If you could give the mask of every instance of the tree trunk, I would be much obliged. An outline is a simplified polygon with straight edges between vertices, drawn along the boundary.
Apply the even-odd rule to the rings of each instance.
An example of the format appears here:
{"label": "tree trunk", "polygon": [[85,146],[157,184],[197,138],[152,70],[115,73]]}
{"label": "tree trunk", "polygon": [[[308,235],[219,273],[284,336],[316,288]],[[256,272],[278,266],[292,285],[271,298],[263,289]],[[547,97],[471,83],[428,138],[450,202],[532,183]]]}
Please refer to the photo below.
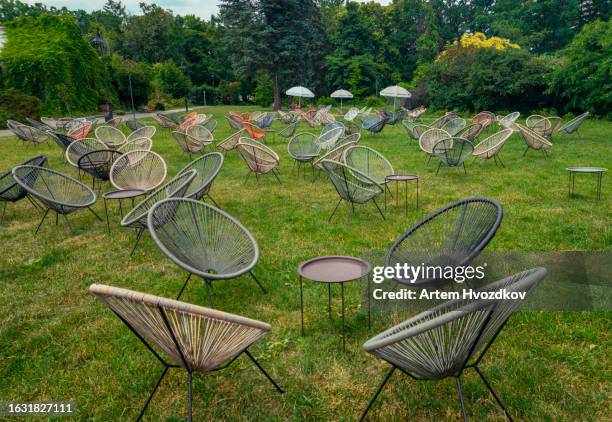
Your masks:
{"label": "tree trunk", "polygon": [[278,72],[275,71],[274,74],[274,110],[276,111],[280,110],[281,106],[280,91],[278,79]]}

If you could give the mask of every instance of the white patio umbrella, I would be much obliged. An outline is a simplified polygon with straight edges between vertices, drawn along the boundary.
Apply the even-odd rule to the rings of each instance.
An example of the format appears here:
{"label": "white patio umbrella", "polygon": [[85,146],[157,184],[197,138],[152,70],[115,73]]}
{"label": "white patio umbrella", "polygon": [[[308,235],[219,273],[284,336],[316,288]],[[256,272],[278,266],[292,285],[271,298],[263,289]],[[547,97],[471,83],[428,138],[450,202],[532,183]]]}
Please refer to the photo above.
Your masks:
{"label": "white patio umbrella", "polygon": [[286,91],[286,95],[299,98],[299,104],[301,107],[301,99],[302,97],[307,98],[313,98],[315,97],[314,93],[307,88],[300,86],[296,86],[291,88]]}
{"label": "white patio umbrella", "polygon": [[340,89],[335,91],[329,96],[332,98],[336,98],[341,100],[341,105],[340,110],[342,113],[342,105],[343,99],[350,99],[354,98],[353,94],[348,91],[349,90]]}
{"label": "white patio umbrella", "polygon": [[396,107],[396,98],[411,98],[411,93],[407,90],[399,86],[395,85],[396,86],[390,86],[382,90],[380,93],[381,96],[394,98],[394,112]]}

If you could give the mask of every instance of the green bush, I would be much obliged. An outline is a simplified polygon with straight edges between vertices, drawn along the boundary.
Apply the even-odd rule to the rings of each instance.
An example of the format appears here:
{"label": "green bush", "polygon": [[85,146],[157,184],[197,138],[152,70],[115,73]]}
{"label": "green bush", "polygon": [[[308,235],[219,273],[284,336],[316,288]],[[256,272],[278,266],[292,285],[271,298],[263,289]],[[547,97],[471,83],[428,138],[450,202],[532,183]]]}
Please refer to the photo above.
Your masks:
{"label": "green bush", "polygon": [[339,105],[339,102],[332,98],[323,96],[325,97],[319,97],[316,102],[317,106],[335,105]]}
{"label": "green bush", "polygon": [[49,14],[44,14],[37,17],[24,17],[5,23],[5,44],[0,54],[0,58],[3,62],[3,84],[5,88],[14,88],[26,94],[35,96],[42,100],[43,104],[42,110],[44,114],[56,115],[68,113],[84,113],[96,111],[103,98],[105,90],[103,81],[104,68],[96,52],[82,35],[74,17],[67,15],[56,16]]}
{"label": "green bush", "polygon": [[502,109],[526,111],[547,106],[552,100],[543,94],[547,91],[554,64],[554,58],[536,56],[523,49],[515,48],[502,49],[452,45],[438,57],[428,70],[428,94],[431,106],[435,109],[461,110],[465,111],[498,110]]}
{"label": "green bush", "polygon": [[189,77],[175,64],[171,60],[165,61],[167,62],[155,64],[154,69],[156,74],[155,79],[155,85],[159,88],[163,95],[176,99],[183,98],[189,95],[192,86]]}
{"label": "green bush", "polygon": [[223,104],[238,104],[240,101],[240,82],[231,81],[223,81],[219,86],[219,95]]}
{"label": "green bush", "polygon": [[274,97],[273,82],[267,73],[263,72],[259,72],[257,76],[257,85],[253,93],[253,99],[254,103],[262,107],[268,107],[273,103]]}
{"label": "green bush", "polygon": [[143,62],[137,62],[125,60],[119,55],[113,55],[111,62],[112,83],[115,90],[118,94],[119,102],[127,109],[131,109],[131,103],[130,88],[134,98],[134,106],[137,108],[146,103],[151,97],[153,89],[152,84],[154,74],[152,66]]}
{"label": "green bush", "polygon": [[560,54],[562,65],[555,72],[551,91],[557,94],[567,101],[566,109],[577,112],[590,111],[593,115],[604,116],[610,116],[612,112],[612,66],[610,58],[612,57],[612,21],[605,22],[597,21],[584,26],[581,31]]}
{"label": "green bush", "polygon": [[386,102],[380,97],[376,96],[369,96],[364,98],[363,103],[365,106],[370,107],[384,107],[386,106]]}
{"label": "green bush", "polygon": [[36,97],[28,95],[14,89],[9,89],[7,90],[0,90],[0,127],[6,127],[6,120],[14,120],[22,122],[28,117],[39,120],[42,107],[42,102]]}

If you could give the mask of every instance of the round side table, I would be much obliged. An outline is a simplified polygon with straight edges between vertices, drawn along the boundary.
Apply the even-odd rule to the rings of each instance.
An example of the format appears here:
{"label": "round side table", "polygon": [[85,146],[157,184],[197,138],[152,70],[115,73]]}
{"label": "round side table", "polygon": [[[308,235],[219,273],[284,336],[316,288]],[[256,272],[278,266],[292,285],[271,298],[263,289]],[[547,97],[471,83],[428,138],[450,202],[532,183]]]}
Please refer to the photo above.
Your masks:
{"label": "round side table", "polygon": [[[415,174],[394,174],[385,176],[385,184],[392,182],[396,182],[396,205],[398,205],[399,199],[399,189],[398,187],[400,182],[404,182],[405,186],[405,213],[407,216],[408,200],[408,181],[416,181],[416,207],[418,210],[419,184],[419,176]],[[385,211],[387,208],[387,192],[385,189]]]}
{"label": "round side table", "polygon": [[108,232],[110,235],[110,228],[108,212],[107,205],[107,200],[118,200],[121,217],[123,217],[122,204],[121,200],[127,199],[131,199],[132,207],[133,207],[135,198],[145,193],[145,191],[141,189],[127,189],[123,190],[117,190],[104,193],[103,196],[106,218]]}
{"label": "round side table", "polygon": [[601,194],[603,173],[607,173],[608,169],[600,167],[570,167],[565,169],[569,172],[569,181],[568,196],[571,197],[575,190],[575,174],[593,174],[597,175],[597,200],[601,199]]}
{"label": "round side table", "polygon": [[[304,311],[303,288],[303,278],[328,285],[328,312],[330,320],[331,318],[331,284],[340,284],[341,294],[342,324],[342,341],[343,351],[345,348],[345,320],[344,297],[344,283],[359,279],[369,274],[371,270],[371,265],[366,261],[362,259],[348,256],[323,256],[308,260],[299,265],[298,270],[300,278],[301,329],[302,335],[304,335]],[[368,321],[370,321],[370,308],[368,305]]]}

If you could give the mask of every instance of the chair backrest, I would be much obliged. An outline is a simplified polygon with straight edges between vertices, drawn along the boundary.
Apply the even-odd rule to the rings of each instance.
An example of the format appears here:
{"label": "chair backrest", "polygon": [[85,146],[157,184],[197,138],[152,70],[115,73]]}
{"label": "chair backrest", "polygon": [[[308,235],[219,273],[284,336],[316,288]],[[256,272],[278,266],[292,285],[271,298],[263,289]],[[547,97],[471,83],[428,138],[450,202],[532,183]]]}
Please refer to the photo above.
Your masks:
{"label": "chair backrest", "polygon": [[132,131],[132,132],[137,130],[140,128],[145,126],[145,124],[139,120],[133,118],[125,121],[126,126]]}
{"label": "chair backrest", "polygon": [[207,129],[212,134],[216,128],[218,124],[217,120],[209,119],[208,120],[204,122],[200,125],[198,126],[201,126]]}
{"label": "chair backrest", "polygon": [[473,155],[482,157],[489,158],[493,157],[503,146],[506,141],[513,133],[513,129],[504,129],[488,137],[482,141],[474,147]]}
{"label": "chair backrest", "polygon": [[46,132],[64,152],[67,148],[74,140],[66,135],[57,132],[51,131]]}
{"label": "chair backrest", "polygon": [[460,117],[456,117],[452,119],[451,119],[444,123],[441,127],[441,129],[446,131],[452,135],[453,136],[454,136],[466,126],[466,120]]}
{"label": "chair backrest", "polygon": [[255,140],[244,137],[239,139],[239,141],[236,145],[237,151],[252,171],[258,173],[266,173],[277,167],[279,163],[279,157],[273,150]]}
{"label": "chair backrest", "polygon": [[324,150],[328,150],[333,148],[336,144],[339,139],[344,133],[345,129],[344,126],[339,127],[333,127],[330,129],[325,130],[321,132],[320,136],[316,139],[316,143]]}
{"label": "chair backrest", "polygon": [[79,181],[67,175],[48,168],[28,165],[13,167],[12,174],[16,182],[30,194],[50,208],[57,210],[59,213],[66,214],[75,209],[91,206],[95,203],[97,198],[95,193],[90,188]]}
{"label": "chair backrest", "polygon": [[514,275],[476,290],[491,292],[504,291],[508,293],[526,293],[523,297],[517,295],[517,299],[462,298],[445,302],[415,316],[381,333],[367,341],[363,346],[365,350],[387,361],[416,378],[433,380],[458,375],[480,351],[481,355],[487,350],[482,348],[492,341],[508,319],[519,307],[546,275],[545,268],[535,268]]}
{"label": "chair backrest", "polygon": [[527,117],[526,122],[526,126],[531,129],[535,127],[539,128],[540,129],[545,129],[550,126],[550,122],[548,121],[547,120],[545,116],[534,114],[536,115],[531,115]]}
{"label": "chair backrest", "polygon": [[587,119],[590,114],[589,111],[578,116],[561,126],[558,130],[559,132],[572,133],[576,131],[583,122],[583,121]]}
{"label": "chair backrest", "polygon": [[196,170],[188,170],[187,172],[180,174],[156,189],[148,195],[132,209],[129,213],[125,215],[121,222],[122,227],[140,228],[144,229],[147,228],[147,216],[150,209],[158,202],[163,199],[175,197],[184,197],[185,193],[196,176]]}
{"label": "chair backrest", "polygon": [[68,136],[75,139],[82,139],[87,137],[93,126],[91,122],[81,122],[73,126],[67,133]]}
{"label": "chair backrest", "polygon": [[[420,221],[401,236],[392,246],[386,255],[385,266],[394,266],[398,264],[459,267],[469,265],[476,256],[484,249],[494,236],[501,223],[503,215],[502,208],[497,201],[486,198],[469,198],[457,202],[437,211]],[[407,278],[393,278],[400,283],[410,285],[422,285],[449,282],[436,273],[429,273],[415,280]]]}
{"label": "chair backrest", "polygon": [[383,193],[383,187],[367,175],[362,173],[358,170],[342,162],[327,160],[322,160],[320,164],[334,186],[337,192],[341,198],[352,203],[364,203],[374,197]]}
{"label": "chair backrest", "polygon": [[[337,146],[329,151],[325,154],[318,158],[313,162],[313,166],[314,166],[322,170],[323,168],[321,164],[322,160],[328,160],[333,161],[342,162],[344,152],[350,147],[358,145],[359,135],[357,133],[357,140],[350,140],[337,145]],[[354,135],[350,135],[351,138]]]}
{"label": "chair backrest", "polygon": [[433,154],[433,146],[439,141],[443,139],[450,138],[451,136],[449,133],[441,129],[434,128],[425,130],[420,136],[419,139],[419,146],[422,151],[428,154]]}
{"label": "chair backrest", "polygon": [[154,136],[156,132],[156,128],[153,126],[142,126],[133,131],[127,138],[126,141],[130,141],[134,139],[141,138],[146,138],[153,139]]}
{"label": "chair backrest", "polygon": [[291,137],[294,135],[298,125],[298,121],[294,121],[296,122],[290,123],[284,128],[278,132],[278,135],[282,137],[287,138]]}
{"label": "chair backrest", "polygon": [[165,162],[161,156],[153,151],[141,150],[134,150],[124,154],[113,163],[110,174],[110,180],[112,185],[118,189],[141,189],[145,191],[153,190],[163,182],[167,174],[167,167]]}
{"label": "chair backrest", "polygon": [[256,140],[265,137],[265,132],[261,129],[255,125],[247,121],[243,121],[243,127],[251,138]]}
{"label": "chair backrest", "polygon": [[95,129],[95,135],[97,139],[101,141],[110,148],[114,148],[123,145],[126,141],[126,137],[122,131],[113,126],[107,125],[103,125],[105,126],[100,126]]}
{"label": "chair backrest", "polygon": [[449,121],[460,116],[453,112],[447,112],[446,114],[435,120],[430,124],[428,126],[431,128],[440,128]]}
{"label": "chair backrest", "polygon": [[247,348],[254,342],[271,330],[271,326],[263,322],[216,310],[121,288],[98,284],[91,284],[89,292],[107,306],[141,337],[160,350],[175,364],[190,370],[209,371],[221,368]]}
{"label": "chair backrest", "polygon": [[321,150],[321,145],[317,141],[318,138],[314,134],[307,132],[302,132],[292,137],[292,139],[288,142],[287,149],[290,156],[297,160],[311,159],[314,157],[318,156]]}
{"label": "chair backrest", "polygon": [[552,143],[542,136],[535,131],[523,126],[519,124],[515,124],[515,125],[521,134],[526,144],[531,148],[537,150],[543,149],[547,148],[552,147]]}
{"label": "chair backrest", "polygon": [[118,147],[116,150],[124,154],[125,153],[136,150],[151,150],[153,142],[150,138],[137,138],[129,141]]}
{"label": "chair backrest", "polygon": [[[12,174],[12,169],[0,175],[0,201],[7,201],[14,202],[24,198],[27,194],[27,191],[16,182]],[[49,158],[43,155],[39,155],[26,161],[21,164],[22,166],[45,167]],[[39,173],[34,170],[34,177]]]}
{"label": "chair backrest", "polygon": [[177,125],[173,120],[161,113],[157,113],[152,116],[158,123],[162,128],[173,128],[177,126]]}
{"label": "chair backrest", "polygon": [[240,130],[229,136],[217,144],[217,147],[225,151],[229,151],[234,149],[238,142],[241,137],[245,137],[247,134],[244,128]]}
{"label": "chair backrest", "polygon": [[466,139],[472,142],[478,137],[483,130],[484,126],[478,123],[470,124],[458,132],[456,136],[461,138]]}
{"label": "chair backrest", "polygon": [[516,121],[520,116],[520,112],[513,112],[509,114],[498,119],[499,124],[503,127],[506,128],[510,129],[514,129],[514,124]]}
{"label": "chair backrest", "polygon": [[100,150],[95,150],[84,154],[78,159],[77,164],[78,168],[101,180],[109,180],[110,170],[114,161],[120,157],[121,153],[115,150],[107,149],[102,149]]}
{"label": "chair backrest", "polygon": [[454,137],[452,138],[446,138],[439,141],[433,146],[433,154],[441,160],[446,166],[453,167],[460,166],[466,159],[472,155],[474,148],[473,144],[469,141],[462,138]]}
{"label": "chair backrest", "polygon": [[395,173],[393,167],[387,159],[379,152],[369,147],[362,145],[355,145],[345,150],[343,154],[342,161],[352,168],[356,169],[361,173],[366,175],[377,183],[381,185],[385,183],[385,177]]}
{"label": "chair backrest", "polygon": [[344,119],[348,121],[353,121],[359,112],[359,109],[355,108],[357,107],[353,107],[349,109],[344,116]]}
{"label": "chair backrest", "polygon": [[85,139],[80,139],[73,142],[66,148],[65,155],[67,162],[73,166],[78,167],[78,160],[85,154],[97,150],[107,149],[108,147],[102,142],[95,138],[83,138]]}
{"label": "chair backrest", "polygon": [[474,124],[480,124],[483,128],[483,129],[487,127],[492,124],[495,119],[495,115],[493,113],[486,111],[484,111],[477,114],[471,118],[471,123]]}
{"label": "chair backrest", "polygon": [[177,173],[180,175],[190,170],[196,170],[196,176],[185,193],[184,197],[199,200],[210,190],[212,184],[222,167],[224,160],[223,154],[216,152],[211,152],[200,157],[190,163]]}
{"label": "chair backrest", "polygon": [[216,207],[191,199],[174,198],[158,202],[151,210],[148,217],[148,226],[152,237],[164,254],[180,267],[191,273],[207,279],[227,279],[237,277],[251,270],[256,264],[259,258],[259,248],[253,236],[238,220]]}
{"label": "chair backrest", "polygon": [[205,146],[210,145],[213,141],[213,136],[211,131],[207,127],[200,125],[193,125],[187,129],[186,133],[191,137],[195,139],[201,145]]}
{"label": "chair backrest", "polygon": [[237,130],[242,128],[242,119],[231,115],[225,117],[230,127]]}
{"label": "chair backrest", "polygon": [[408,122],[406,122],[405,119],[402,123],[404,127],[407,131],[410,137],[415,140],[418,141],[423,133],[431,129],[432,129],[432,127],[422,124],[411,124]]}

